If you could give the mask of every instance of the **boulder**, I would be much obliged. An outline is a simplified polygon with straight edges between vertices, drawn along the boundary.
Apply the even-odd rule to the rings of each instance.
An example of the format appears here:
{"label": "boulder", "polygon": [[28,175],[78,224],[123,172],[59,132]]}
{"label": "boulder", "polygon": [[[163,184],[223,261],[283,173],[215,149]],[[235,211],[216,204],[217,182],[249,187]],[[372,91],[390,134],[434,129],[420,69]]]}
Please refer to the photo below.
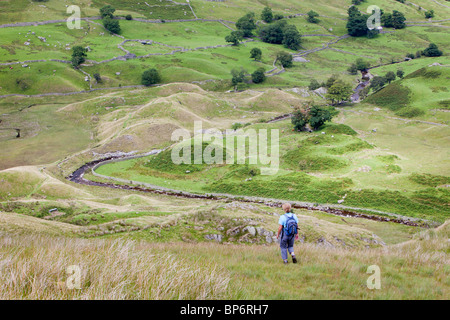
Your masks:
{"label": "boulder", "polygon": [[249,231],[247,232],[253,236],[256,236],[256,228],[252,226],[248,226],[244,228],[243,231]]}

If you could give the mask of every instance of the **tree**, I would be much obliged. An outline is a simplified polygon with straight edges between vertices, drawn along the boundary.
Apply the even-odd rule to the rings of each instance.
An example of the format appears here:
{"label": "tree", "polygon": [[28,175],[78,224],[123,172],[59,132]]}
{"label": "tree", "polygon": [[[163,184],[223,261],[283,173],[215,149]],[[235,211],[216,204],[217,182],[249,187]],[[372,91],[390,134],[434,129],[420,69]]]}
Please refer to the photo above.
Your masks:
{"label": "tree", "polygon": [[392,14],[390,13],[386,13],[381,16],[381,23],[384,27],[388,28],[392,28],[393,27],[393,23]]}
{"label": "tree", "polygon": [[363,71],[369,68],[370,67],[370,63],[366,61],[365,62],[362,58],[358,58],[356,61],[356,66],[357,70],[362,71]]}
{"label": "tree", "polygon": [[301,36],[297,29],[297,27],[293,25],[287,25],[283,30],[283,38],[282,42],[284,46],[292,50],[298,50],[301,46]]}
{"label": "tree", "polygon": [[428,20],[429,19],[434,17],[434,10],[429,10],[425,12],[425,16]]}
{"label": "tree", "polygon": [[328,90],[331,87],[338,78],[338,76],[333,74],[333,75],[330,76],[327,80],[325,84]]}
{"label": "tree", "polygon": [[225,37],[225,41],[228,42],[229,42],[236,46],[237,44],[238,46],[239,42],[243,40],[243,33],[240,31],[232,31],[231,34]]}
{"label": "tree", "polygon": [[152,68],[153,69],[146,70],[142,75],[142,81],[141,81],[143,85],[148,86],[158,83],[162,80],[161,79],[159,72],[156,69]]}
{"label": "tree", "polygon": [[383,88],[386,82],[386,79],[383,77],[379,76],[375,76],[372,80],[370,86],[371,89],[373,89],[373,91],[377,91]]}
{"label": "tree", "polygon": [[432,43],[431,43],[428,48],[424,49],[422,53],[424,56],[429,57],[441,56],[443,53],[438,47],[436,44]]}
{"label": "tree", "polygon": [[280,62],[283,67],[284,68],[288,68],[292,66],[293,64],[293,59],[292,55],[286,52],[279,52],[277,55],[276,60]]}
{"label": "tree", "polygon": [[338,79],[338,80],[334,81],[333,85],[329,88],[326,97],[330,100],[331,100],[332,104],[341,102],[349,99],[353,92],[352,87],[348,84],[344,83],[343,81]]}
{"label": "tree", "polygon": [[284,32],[283,30],[286,25],[287,24],[285,20],[281,20],[271,24],[261,27],[259,34],[263,42],[274,44],[281,44],[283,41],[284,36]]}
{"label": "tree", "polygon": [[245,70],[241,68],[240,70],[234,69],[231,70],[232,78],[232,84],[233,86],[237,86],[237,84],[244,82],[245,78],[246,71]]}
{"label": "tree", "polygon": [[107,17],[111,18],[115,17],[113,15],[116,9],[110,5],[106,5],[100,9],[100,14],[102,18],[106,18]]}
{"label": "tree", "polygon": [[399,70],[398,69],[396,73],[397,77],[399,77],[401,80],[404,76],[404,71],[400,69]]}
{"label": "tree", "polygon": [[389,84],[396,79],[396,76],[394,72],[392,71],[390,71],[386,73],[385,78],[386,80]]}
{"label": "tree", "polygon": [[279,20],[284,19],[284,15],[279,13],[275,13],[273,17],[273,21],[275,21]]}
{"label": "tree", "polygon": [[316,130],[322,126],[326,121],[331,121],[332,117],[331,113],[326,109],[322,108],[318,106],[314,106],[310,109],[309,114],[309,122],[311,126],[314,130]]}
{"label": "tree", "polygon": [[262,12],[261,14],[261,18],[264,22],[269,23],[271,23],[273,20],[273,13],[271,8],[269,7],[265,7]]}
{"label": "tree", "polygon": [[356,15],[360,15],[361,14],[358,9],[354,6],[350,6],[347,12],[348,12],[348,16],[351,17]]}
{"label": "tree", "polygon": [[236,24],[236,28],[240,31],[242,31],[243,37],[249,37],[253,35],[252,32],[256,28],[255,19],[254,21],[255,13],[251,12],[242,17],[238,20]]}
{"label": "tree", "polygon": [[[348,20],[346,27],[350,36],[356,37],[363,36],[367,35],[368,30],[367,23],[368,17],[367,15],[363,15],[359,12],[360,11],[353,6],[348,10],[349,15]],[[351,9],[354,8],[356,9]]]}
{"label": "tree", "polygon": [[315,90],[321,87],[321,86],[317,80],[316,79],[312,79],[308,87],[310,91],[311,90]]}
{"label": "tree", "polygon": [[291,119],[291,123],[294,125],[294,129],[298,131],[300,131],[304,129],[309,120],[309,117],[307,113],[303,110],[299,108],[296,108],[293,113],[293,115]]}
{"label": "tree", "polygon": [[88,50],[81,46],[74,46],[72,49],[72,57],[71,61],[73,66],[76,68],[85,61],[85,57],[88,55],[86,53],[87,51]]}
{"label": "tree", "polygon": [[371,39],[376,37],[380,34],[380,30],[375,28],[373,29],[368,29],[367,34],[367,38]]}
{"label": "tree", "polygon": [[101,83],[102,81],[102,79],[99,73],[94,73],[94,75],[93,75],[97,83]]}
{"label": "tree", "polygon": [[394,28],[397,29],[402,29],[406,27],[405,20],[406,22],[406,19],[402,13],[396,10],[394,10],[392,14],[392,23]]}
{"label": "tree", "polygon": [[307,21],[311,23],[318,23],[320,20],[316,18],[320,15],[318,13],[312,10],[310,10],[307,14],[308,16]]}
{"label": "tree", "polygon": [[257,69],[254,73],[253,72],[251,76],[252,78],[252,82],[255,83],[260,83],[264,82],[266,77],[265,74],[265,69],[261,67],[262,68]]}
{"label": "tree", "polygon": [[256,61],[257,61],[261,60],[262,54],[262,53],[261,49],[254,47],[256,48],[252,48],[250,52],[251,56],[249,57],[252,58]]}
{"label": "tree", "polygon": [[358,70],[357,65],[354,63],[346,70],[350,73],[348,74],[355,75],[356,75]]}
{"label": "tree", "polygon": [[106,17],[108,18],[103,19],[103,24],[105,28],[106,29],[110,32],[115,34],[119,34],[121,30],[120,25],[118,20],[110,19],[112,18]]}

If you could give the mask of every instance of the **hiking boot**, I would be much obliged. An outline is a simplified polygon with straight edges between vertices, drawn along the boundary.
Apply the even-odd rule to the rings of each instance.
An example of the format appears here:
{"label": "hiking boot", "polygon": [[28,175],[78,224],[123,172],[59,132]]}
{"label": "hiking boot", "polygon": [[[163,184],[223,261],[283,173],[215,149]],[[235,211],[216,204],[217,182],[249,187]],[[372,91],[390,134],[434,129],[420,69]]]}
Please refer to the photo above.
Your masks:
{"label": "hiking boot", "polygon": [[284,264],[288,264],[288,260],[283,260]]}
{"label": "hiking boot", "polygon": [[295,255],[292,256],[293,263],[297,263],[297,260]]}

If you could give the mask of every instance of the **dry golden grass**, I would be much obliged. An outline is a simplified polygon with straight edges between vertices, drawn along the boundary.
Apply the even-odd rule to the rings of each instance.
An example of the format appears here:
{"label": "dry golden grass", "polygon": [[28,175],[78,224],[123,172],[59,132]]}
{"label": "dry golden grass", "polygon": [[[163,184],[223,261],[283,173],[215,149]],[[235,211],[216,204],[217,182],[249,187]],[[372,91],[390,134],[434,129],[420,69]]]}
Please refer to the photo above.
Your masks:
{"label": "dry golden grass", "polygon": [[[233,294],[229,284],[230,280],[229,274],[213,263],[197,262],[188,262],[164,251],[157,251],[147,244],[140,244],[132,241],[116,240],[91,240],[67,238],[57,238],[40,235],[0,235],[0,242],[0,299],[165,299],[228,299]],[[70,266],[80,267],[80,288],[76,289],[78,283],[71,278],[75,273],[66,269]]]}

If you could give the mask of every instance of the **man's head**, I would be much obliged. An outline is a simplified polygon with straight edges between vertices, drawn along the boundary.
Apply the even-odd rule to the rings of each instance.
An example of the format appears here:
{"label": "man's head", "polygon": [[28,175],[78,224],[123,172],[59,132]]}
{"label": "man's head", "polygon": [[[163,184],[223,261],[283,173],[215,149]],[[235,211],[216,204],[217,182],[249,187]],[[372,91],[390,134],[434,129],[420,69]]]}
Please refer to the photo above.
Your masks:
{"label": "man's head", "polygon": [[282,204],[282,209],[287,213],[291,211],[291,204],[287,203],[283,203],[285,204]]}

